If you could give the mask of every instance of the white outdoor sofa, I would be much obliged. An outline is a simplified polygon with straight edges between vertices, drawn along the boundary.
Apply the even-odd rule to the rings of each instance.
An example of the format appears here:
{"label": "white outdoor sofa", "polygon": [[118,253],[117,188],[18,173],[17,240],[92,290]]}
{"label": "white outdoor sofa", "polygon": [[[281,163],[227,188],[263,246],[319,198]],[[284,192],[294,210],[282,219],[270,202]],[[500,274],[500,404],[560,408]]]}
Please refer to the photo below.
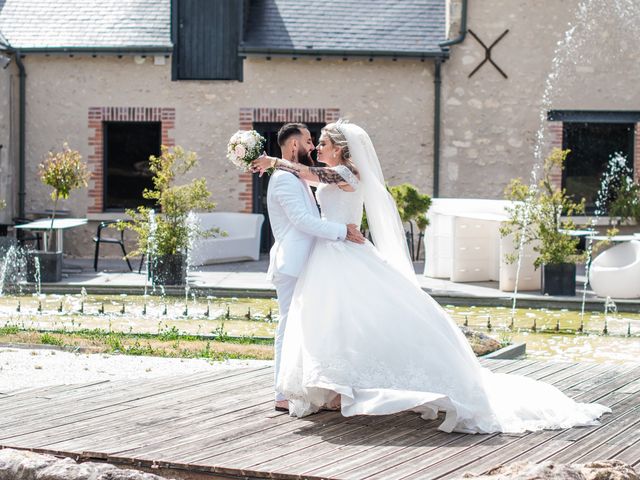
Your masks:
{"label": "white outdoor sofa", "polygon": [[[499,281],[499,288],[503,291],[514,291],[517,263],[506,263],[505,255],[515,252],[512,235],[502,238],[499,231],[502,222],[508,219],[507,207],[512,203],[508,201],[481,199],[451,199],[435,198],[427,214],[430,223],[426,230],[424,239],[425,249],[425,266],[424,275],[435,278],[447,278],[454,282]],[[535,256],[532,245],[526,245],[523,255],[518,286],[518,290],[535,290],[540,288],[541,279],[540,274],[532,267]]]}
{"label": "white outdoor sofa", "polygon": [[258,260],[260,251],[261,229],[264,219],[264,215],[256,214],[229,212],[213,212],[196,214],[200,227],[204,230],[216,227],[226,232],[227,236],[206,237],[195,239],[191,253],[191,264],[195,266],[244,260]]}

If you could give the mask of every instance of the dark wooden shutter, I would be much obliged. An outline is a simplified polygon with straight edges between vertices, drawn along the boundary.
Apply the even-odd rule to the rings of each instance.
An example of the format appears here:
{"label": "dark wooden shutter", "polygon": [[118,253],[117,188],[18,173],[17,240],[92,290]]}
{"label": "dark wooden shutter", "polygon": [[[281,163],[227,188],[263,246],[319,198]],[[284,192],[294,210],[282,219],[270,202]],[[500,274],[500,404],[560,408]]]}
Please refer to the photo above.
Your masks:
{"label": "dark wooden shutter", "polygon": [[242,6],[242,0],[173,0],[174,28],[174,79],[184,79],[203,80],[208,79],[233,80],[241,80],[241,60],[238,56],[237,50],[240,37]]}

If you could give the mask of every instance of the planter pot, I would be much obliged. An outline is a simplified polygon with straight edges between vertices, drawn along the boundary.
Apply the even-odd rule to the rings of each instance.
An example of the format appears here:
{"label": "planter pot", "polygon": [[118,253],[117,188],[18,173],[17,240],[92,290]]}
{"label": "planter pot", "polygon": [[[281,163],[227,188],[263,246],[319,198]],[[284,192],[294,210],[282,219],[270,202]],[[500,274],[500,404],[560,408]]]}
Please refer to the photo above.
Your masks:
{"label": "planter pot", "polygon": [[53,252],[33,251],[27,253],[27,266],[26,277],[28,282],[38,282],[38,264],[39,266],[39,278],[40,282],[45,283],[59,282],[62,278],[62,252]]}
{"label": "planter pot", "polygon": [[542,270],[542,294],[566,296],[576,296],[576,265],[573,263],[563,263],[561,264],[553,264],[543,265]]}
{"label": "planter pot", "polygon": [[184,255],[180,254],[176,254],[172,255],[166,255],[157,257],[153,265],[152,275],[155,284],[164,285],[184,285],[186,278],[186,260]]}

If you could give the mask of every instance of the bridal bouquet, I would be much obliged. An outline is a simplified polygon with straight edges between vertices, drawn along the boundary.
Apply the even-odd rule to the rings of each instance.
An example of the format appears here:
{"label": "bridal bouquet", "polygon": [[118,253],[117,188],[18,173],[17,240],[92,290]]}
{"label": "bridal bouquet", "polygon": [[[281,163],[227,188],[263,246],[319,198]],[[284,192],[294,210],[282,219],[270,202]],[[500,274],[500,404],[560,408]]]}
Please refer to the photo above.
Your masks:
{"label": "bridal bouquet", "polygon": [[247,172],[252,161],[259,157],[262,153],[265,142],[265,138],[260,135],[257,131],[253,130],[246,131],[240,130],[235,133],[230,139],[227,148],[227,158],[235,165],[239,168]]}

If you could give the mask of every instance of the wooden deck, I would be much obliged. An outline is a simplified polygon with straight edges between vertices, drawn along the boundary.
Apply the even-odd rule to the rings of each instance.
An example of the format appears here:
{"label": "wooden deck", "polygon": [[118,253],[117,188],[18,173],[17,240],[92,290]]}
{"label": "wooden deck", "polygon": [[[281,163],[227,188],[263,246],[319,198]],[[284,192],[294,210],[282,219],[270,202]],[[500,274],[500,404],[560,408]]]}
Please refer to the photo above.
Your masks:
{"label": "wooden deck", "polygon": [[492,360],[484,362],[491,370],[522,374],[552,383],[577,400],[588,402],[598,401],[611,407],[614,413],[603,416],[602,426],[516,435],[480,435],[446,434],[435,429],[442,419],[426,422],[411,412],[388,416],[344,418],[337,412],[324,412],[302,419],[294,419],[272,409],[272,368],[257,368],[146,381],[108,382],[44,388],[0,396],[0,446],[25,449],[156,470],[185,478],[245,478],[437,479],[458,477],[467,471],[479,473],[501,463],[525,460],[538,462],[548,459],[564,462],[581,462],[598,459],[617,458],[638,468],[640,464],[640,365],[616,366],[538,362],[527,360]]}

